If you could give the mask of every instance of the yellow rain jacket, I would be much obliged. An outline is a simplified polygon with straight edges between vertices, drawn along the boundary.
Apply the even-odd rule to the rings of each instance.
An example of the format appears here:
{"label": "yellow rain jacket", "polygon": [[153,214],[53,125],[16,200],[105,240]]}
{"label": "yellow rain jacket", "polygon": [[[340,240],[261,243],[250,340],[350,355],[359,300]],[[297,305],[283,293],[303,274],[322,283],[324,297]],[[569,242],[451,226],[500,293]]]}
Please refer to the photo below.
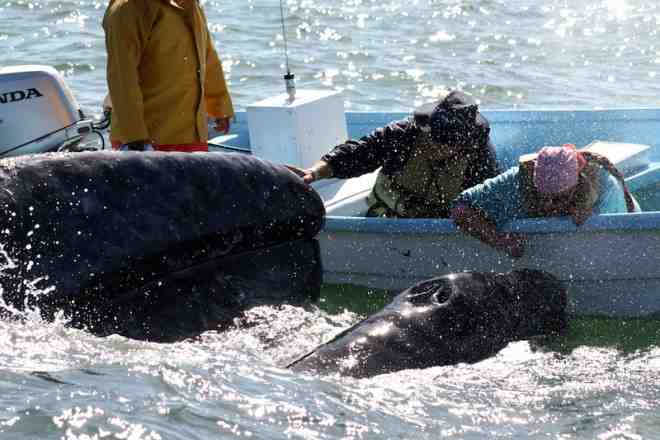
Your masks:
{"label": "yellow rain jacket", "polygon": [[110,0],[103,22],[108,56],[107,78],[113,107],[111,137],[123,143],[141,140],[146,140],[158,144],[188,144],[208,141],[207,114],[215,118],[232,117],[234,113],[230,96],[226,85],[221,63],[213,45],[205,16],[197,0],[183,0],[180,4],[169,0]]}

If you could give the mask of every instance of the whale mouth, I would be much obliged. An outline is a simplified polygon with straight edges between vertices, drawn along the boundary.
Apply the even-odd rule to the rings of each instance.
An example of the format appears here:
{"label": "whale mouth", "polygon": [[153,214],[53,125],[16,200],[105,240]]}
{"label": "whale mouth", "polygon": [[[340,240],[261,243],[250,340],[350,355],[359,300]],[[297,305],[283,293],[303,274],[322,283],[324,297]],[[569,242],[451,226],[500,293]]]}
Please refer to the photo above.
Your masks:
{"label": "whale mouth", "polygon": [[73,305],[69,305],[71,325],[88,330],[99,336],[118,334],[135,339],[162,342],[172,342],[196,336],[208,330],[221,330],[242,325],[244,311],[255,306],[289,304],[300,305],[318,300],[322,282],[322,272],[319,246],[316,240],[304,239],[256,250],[214,258],[176,271],[164,273],[134,288],[120,290],[95,288],[78,297]]}

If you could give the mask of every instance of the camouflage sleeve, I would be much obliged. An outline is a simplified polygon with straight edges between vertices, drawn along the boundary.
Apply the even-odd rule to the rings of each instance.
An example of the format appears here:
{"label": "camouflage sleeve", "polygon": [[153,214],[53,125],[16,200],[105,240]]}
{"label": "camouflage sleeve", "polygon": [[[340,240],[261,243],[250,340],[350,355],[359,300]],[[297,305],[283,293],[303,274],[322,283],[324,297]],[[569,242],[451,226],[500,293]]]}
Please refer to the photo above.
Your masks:
{"label": "camouflage sleeve", "polygon": [[371,133],[357,140],[350,140],[337,146],[327,154],[323,156],[322,160],[330,164],[334,177],[343,178],[356,177],[373,171],[386,164],[391,167],[402,166],[405,161],[406,153],[411,149],[415,136],[414,129],[410,119],[404,119],[375,130]]}

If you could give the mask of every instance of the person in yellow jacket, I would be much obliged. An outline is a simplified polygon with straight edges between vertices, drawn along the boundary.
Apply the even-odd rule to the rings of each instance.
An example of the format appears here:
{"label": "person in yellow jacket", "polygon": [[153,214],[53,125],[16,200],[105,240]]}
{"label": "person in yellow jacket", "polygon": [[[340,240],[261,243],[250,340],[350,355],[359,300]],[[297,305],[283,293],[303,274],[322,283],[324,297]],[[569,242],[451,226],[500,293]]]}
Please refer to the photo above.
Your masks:
{"label": "person in yellow jacket", "polygon": [[227,134],[234,111],[220,60],[214,48],[204,13],[197,0],[111,0],[103,20],[108,58],[107,77],[112,107],[111,139],[115,148],[126,150],[208,151],[208,117],[215,119],[216,130]]}

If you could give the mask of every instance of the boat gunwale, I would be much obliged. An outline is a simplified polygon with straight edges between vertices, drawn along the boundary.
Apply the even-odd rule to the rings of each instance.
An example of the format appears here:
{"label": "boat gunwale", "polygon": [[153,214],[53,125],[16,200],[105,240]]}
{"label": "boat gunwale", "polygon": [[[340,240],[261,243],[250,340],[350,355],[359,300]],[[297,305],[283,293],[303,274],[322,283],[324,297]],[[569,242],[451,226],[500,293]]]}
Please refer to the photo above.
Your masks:
{"label": "boat gunwale", "polygon": [[[480,111],[488,118],[489,122],[537,122],[545,120],[549,122],[572,119],[579,115],[581,120],[615,120],[619,119],[652,120],[660,120],[660,108],[654,107],[590,109],[488,109],[482,107]],[[410,116],[411,112],[401,111],[390,112],[382,111],[344,111],[348,122],[358,125],[364,125],[375,122],[380,122],[384,117],[389,122],[398,118],[405,118]],[[236,111],[235,118],[238,125],[247,124],[247,110]],[[532,115],[536,119],[527,119]],[[560,115],[564,117],[555,118]]]}
{"label": "boat gunwale", "polygon": [[[575,116],[579,116],[581,120],[616,120],[620,119],[649,120],[660,120],[660,108],[650,107],[646,108],[623,108],[601,109],[493,109],[481,108],[480,112],[484,114],[490,122],[530,122],[535,123],[546,120],[550,122],[565,120],[575,120]],[[390,123],[393,119],[409,117],[411,113],[399,111],[394,112],[366,111],[346,111],[345,115],[350,122],[361,125],[379,121],[385,116]]]}
{"label": "boat gunwale", "polygon": [[[605,214],[594,216],[580,226],[576,226],[571,219],[558,217],[548,218],[524,219],[513,221],[504,227],[503,231],[538,235],[543,234],[572,233],[629,232],[656,232],[660,234],[660,211],[614,214]],[[345,232],[349,233],[384,234],[448,235],[455,234],[462,234],[450,219],[395,219],[360,217],[326,216],[325,224],[321,232],[330,233]]]}

